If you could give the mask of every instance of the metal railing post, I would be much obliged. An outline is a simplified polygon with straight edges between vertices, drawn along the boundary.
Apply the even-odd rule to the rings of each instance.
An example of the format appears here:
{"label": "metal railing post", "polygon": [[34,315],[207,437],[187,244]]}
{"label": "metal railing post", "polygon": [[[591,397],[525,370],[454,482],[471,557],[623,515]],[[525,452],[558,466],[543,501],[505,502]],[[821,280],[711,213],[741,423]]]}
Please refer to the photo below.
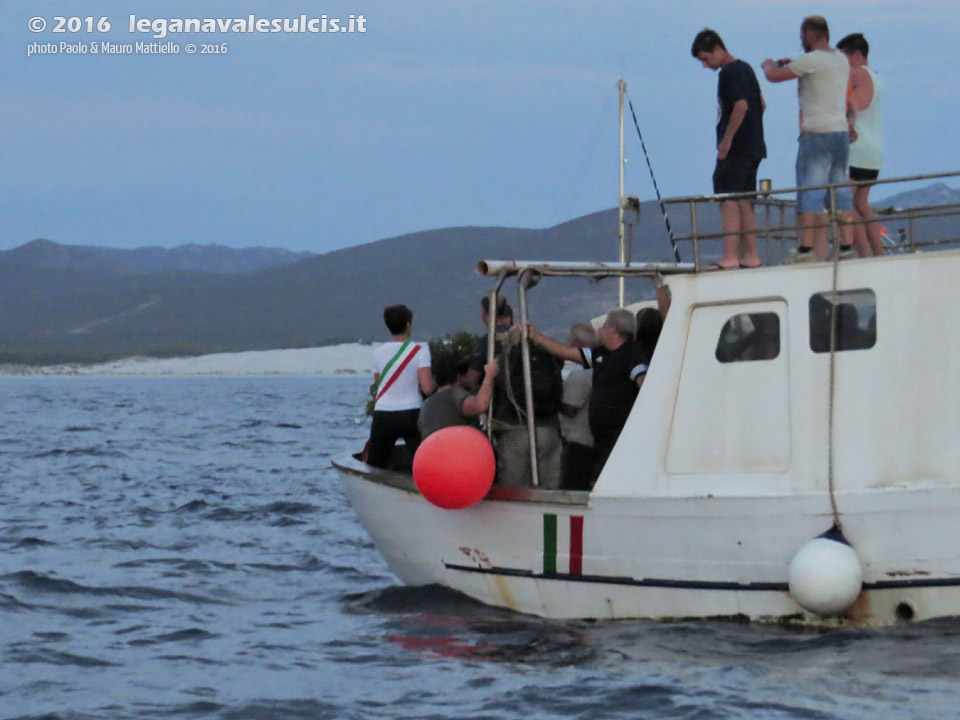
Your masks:
{"label": "metal railing post", "polygon": [[697,231],[696,208],[696,200],[692,199],[690,201],[691,231],[691,236],[693,244],[694,262],[694,268],[695,272],[699,272],[700,268],[699,252],[699,248]]}
{"label": "metal railing post", "polygon": [[532,376],[529,346],[528,317],[526,294],[527,289],[535,284],[532,273],[525,270],[518,277],[521,323],[521,350],[526,413],[529,448],[529,454],[531,478],[533,487],[539,487],[537,447],[536,446],[536,429],[532,388]]}
{"label": "metal railing post", "polygon": [[783,205],[779,205],[779,228],[777,232],[778,248],[778,260],[782,263],[784,259],[784,250],[786,237],[785,222],[785,215],[786,207]]}
{"label": "metal railing post", "polygon": [[836,187],[832,185],[828,188],[830,209],[829,215],[830,221],[830,228],[829,239],[832,244],[832,248],[831,257],[838,258],[840,254],[839,246],[840,244],[840,237],[839,218],[836,207],[835,191]]}
{"label": "metal railing post", "polygon": [[771,208],[769,202],[765,202],[764,205],[765,214],[764,233],[765,261],[767,265],[771,265],[771,249],[772,239],[770,231],[771,223]]}
{"label": "metal railing post", "polygon": [[[496,331],[496,322],[499,305],[499,291],[503,284],[506,278],[506,273],[501,270],[498,274],[496,285],[492,288],[489,296],[488,317],[488,330],[487,363],[491,363],[494,359],[495,355]],[[492,393],[486,414],[487,418],[486,425],[486,432],[488,439],[492,444],[493,428],[494,398]]]}
{"label": "metal railing post", "polygon": [[[498,294],[499,285],[492,289],[489,296],[488,327],[487,364],[491,363],[495,357],[496,329],[496,322]],[[494,398],[492,393],[487,411],[486,432],[488,438],[492,443],[493,425]]]}

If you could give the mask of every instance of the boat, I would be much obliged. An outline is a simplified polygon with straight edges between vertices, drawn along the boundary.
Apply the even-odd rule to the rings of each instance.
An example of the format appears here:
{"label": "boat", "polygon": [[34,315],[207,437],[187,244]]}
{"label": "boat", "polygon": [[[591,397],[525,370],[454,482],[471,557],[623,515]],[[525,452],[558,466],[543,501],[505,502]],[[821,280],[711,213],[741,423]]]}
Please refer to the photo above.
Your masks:
{"label": "boat", "polygon": [[[830,626],[881,626],[960,615],[960,311],[955,283],[960,274],[960,238],[919,233],[919,224],[958,214],[956,205],[892,211],[883,222],[905,229],[896,253],[870,259],[849,259],[786,265],[770,262],[777,249],[795,242],[791,201],[776,198],[797,191],[764,189],[753,197],[769,219],[758,231],[767,242],[767,264],[759,268],[707,272],[701,256],[718,233],[698,233],[697,209],[730,196],[702,196],[664,201],[690,210],[690,235],[675,239],[693,250],[690,262],[632,262],[629,250],[616,262],[480,261],[478,271],[492,279],[494,301],[505,279],[517,278],[523,318],[532,281],[554,277],[662,277],[671,294],[670,309],[636,404],[592,492],[492,486],[481,501],[466,509],[446,510],[425,499],[410,474],[372,468],[352,456],[334,460],[357,516],[396,577],[410,585],[444,585],[490,605],[549,618],[662,620],[724,618]],[[960,176],[960,172],[882,180],[891,183]]]}

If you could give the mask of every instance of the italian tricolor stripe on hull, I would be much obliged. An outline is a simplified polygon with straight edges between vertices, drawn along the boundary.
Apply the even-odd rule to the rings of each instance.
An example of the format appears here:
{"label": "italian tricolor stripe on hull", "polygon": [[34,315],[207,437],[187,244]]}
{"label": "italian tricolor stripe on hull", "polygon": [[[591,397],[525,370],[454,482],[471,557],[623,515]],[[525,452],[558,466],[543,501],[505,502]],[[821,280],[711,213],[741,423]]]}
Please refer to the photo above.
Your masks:
{"label": "italian tricolor stripe on hull", "polygon": [[560,516],[550,513],[543,515],[543,574],[556,574],[558,570],[558,557],[561,564],[561,571],[573,575],[581,575],[583,562],[583,537],[584,529],[583,516]]}

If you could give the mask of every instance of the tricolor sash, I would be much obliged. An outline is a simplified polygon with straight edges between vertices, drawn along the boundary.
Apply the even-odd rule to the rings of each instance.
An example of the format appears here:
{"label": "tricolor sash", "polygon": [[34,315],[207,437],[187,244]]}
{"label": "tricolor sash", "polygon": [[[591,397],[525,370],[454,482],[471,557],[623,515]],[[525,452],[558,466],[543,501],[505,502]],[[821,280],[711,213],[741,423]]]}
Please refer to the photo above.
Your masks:
{"label": "tricolor sash", "polygon": [[401,346],[397,353],[391,359],[386,365],[380,377],[380,385],[377,390],[376,401],[378,401],[398,378],[409,363],[420,350],[420,345],[414,345],[412,350],[403,360],[386,382],[384,382],[388,372],[412,342],[408,338]]}

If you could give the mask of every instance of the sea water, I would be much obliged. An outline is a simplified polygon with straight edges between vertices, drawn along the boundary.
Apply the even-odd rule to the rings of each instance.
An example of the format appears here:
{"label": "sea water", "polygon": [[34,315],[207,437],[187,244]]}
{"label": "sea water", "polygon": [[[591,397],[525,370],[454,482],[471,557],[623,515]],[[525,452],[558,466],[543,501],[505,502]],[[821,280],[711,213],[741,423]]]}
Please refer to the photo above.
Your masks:
{"label": "sea water", "polygon": [[960,621],[938,621],[878,630],[815,631],[723,622],[561,622],[544,620],[487,607],[440,588],[402,588],[385,566],[348,505],[330,460],[361,448],[369,428],[363,415],[367,379],[265,378],[151,379],[15,378],[0,380],[0,718],[63,720],[160,718],[246,720],[314,718],[507,718],[815,718],[944,718],[960,716]]}

